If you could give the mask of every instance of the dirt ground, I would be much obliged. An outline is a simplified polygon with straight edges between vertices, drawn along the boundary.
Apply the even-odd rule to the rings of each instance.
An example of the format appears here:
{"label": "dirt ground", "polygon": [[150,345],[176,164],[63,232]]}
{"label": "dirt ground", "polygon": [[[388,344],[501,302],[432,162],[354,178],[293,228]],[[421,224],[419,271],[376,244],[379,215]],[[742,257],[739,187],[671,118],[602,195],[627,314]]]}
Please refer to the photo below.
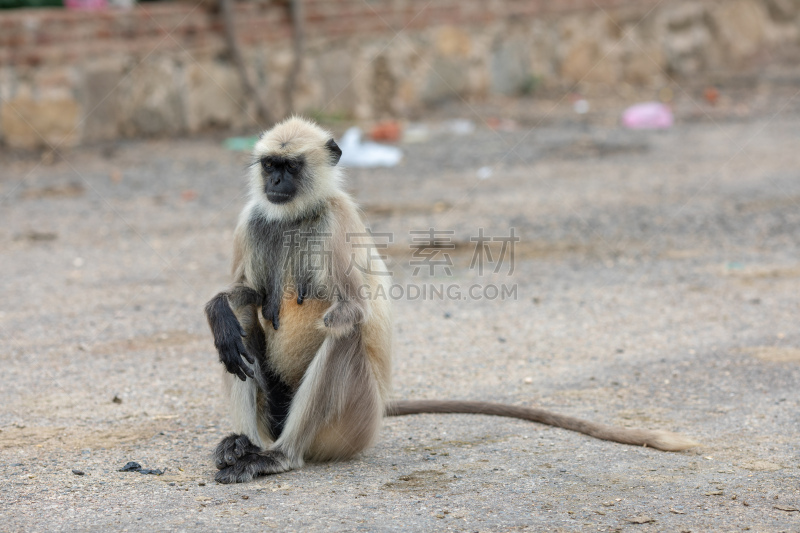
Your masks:
{"label": "dirt ground", "polygon": [[[405,161],[394,169],[350,171],[349,185],[376,232],[391,232],[390,265],[399,286],[516,287],[512,298],[397,298],[393,394],[399,398],[470,398],[539,406],[603,422],[680,431],[703,442],[699,449],[674,454],[612,443],[531,423],[480,416],[425,415],[387,420],[378,445],[351,462],[318,465],[236,486],[215,484],[210,450],[229,430],[219,384],[220,368],[201,308],[228,280],[231,234],[243,200],[247,154],[224,151],[218,139],[141,141],[71,151],[60,158],[0,153],[0,359],[0,531],[132,531],[191,530],[470,531],[800,531],[800,143],[800,113],[775,113],[679,123],[667,132],[625,132],[612,125],[568,121],[498,133],[481,126],[469,136],[438,134],[436,140],[404,146]],[[449,232],[451,271],[415,276],[410,231],[433,229]],[[471,268],[475,235],[507,237],[512,226],[518,236],[512,274],[507,258],[499,272]],[[161,476],[119,471],[128,461],[167,471]]]}

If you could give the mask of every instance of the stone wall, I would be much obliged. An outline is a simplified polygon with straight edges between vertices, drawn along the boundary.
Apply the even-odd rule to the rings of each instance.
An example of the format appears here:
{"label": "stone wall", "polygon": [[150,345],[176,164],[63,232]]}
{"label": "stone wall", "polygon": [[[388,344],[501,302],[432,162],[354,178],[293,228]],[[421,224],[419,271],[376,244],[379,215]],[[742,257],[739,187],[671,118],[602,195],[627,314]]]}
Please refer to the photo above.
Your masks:
{"label": "stone wall", "polygon": [[[762,64],[778,49],[783,57],[800,55],[800,0],[729,0],[723,1],[627,0],[305,0],[307,45],[294,106],[298,112],[360,119],[416,116],[429,107],[460,96],[470,102],[498,95],[515,96],[546,88],[567,88],[574,85],[627,83],[656,86],[674,78],[699,77],[715,71],[738,71]],[[69,146],[125,137],[193,134],[210,128],[254,128],[257,124],[255,107],[245,99],[240,81],[227,56],[218,16],[200,4],[177,2],[169,4],[144,4],[130,11],[80,12],[57,10],[6,11],[0,14],[0,141],[13,147]],[[237,31],[251,78],[276,118],[288,113],[282,92],[293,59],[286,1],[244,1],[236,6]]]}

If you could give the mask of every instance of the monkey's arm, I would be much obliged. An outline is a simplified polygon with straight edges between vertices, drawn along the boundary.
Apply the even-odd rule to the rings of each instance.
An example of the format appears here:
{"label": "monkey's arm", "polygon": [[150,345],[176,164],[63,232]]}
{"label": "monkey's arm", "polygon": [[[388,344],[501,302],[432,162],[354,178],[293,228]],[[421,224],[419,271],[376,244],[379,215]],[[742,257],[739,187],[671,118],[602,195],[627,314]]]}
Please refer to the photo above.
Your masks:
{"label": "monkey's arm", "polygon": [[555,413],[541,408],[532,408],[480,401],[415,400],[411,401],[396,401],[386,406],[385,416],[397,416],[428,413],[477,414],[500,416],[521,419],[545,424],[582,433],[600,439],[627,444],[648,446],[665,451],[679,451],[698,446],[698,443],[682,435],[666,431],[649,430],[617,427],[588,421]]}
{"label": "monkey's arm", "polygon": [[[250,308],[248,314],[254,315],[257,307],[263,304],[264,298],[260,293],[248,286],[245,271],[245,241],[246,225],[240,222],[234,231],[232,265],[232,277],[236,281],[230,289],[219,293],[206,304],[205,312],[220,359],[227,371],[245,381],[248,376],[254,379],[254,374],[251,368],[243,362],[242,358],[252,365],[255,361],[254,356],[260,355],[256,351],[264,333],[256,320],[250,320],[244,329],[234,312],[246,307]],[[247,341],[247,348],[243,341],[243,336]]]}
{"label": "monkey's arm", "polygon": [[232,305],[237,309],[248,307],[254,308],[262,304],[263,296],[253,289],[241,284],[236,284],[230,290],[221,292],[209,301],[205,308],[206,316],[214,338],[214,342],[219,354],[220,360],[225,366],[228,372],[237,376],[244,382],[247,377],[254,378],[253,370],[243,362],[243,358],[252,366],[255,362],[255,358],[244,345],[243,338],[253,333],[254,328],[260,328],[259,323],[249,324],[250,331],[244,331],[231,306]]}
{"label": "monkey's arm", "polygon": [[[341,198],[331,202],[331,210],[338,223],[331,233],[330,246],[332,253],[332,273],[331,278],[333,303],[323,316],[323,322],[329,333],[336,337],[341,337],[350,333],[356,325],[360,324],[365,320],[368,310],[368,301],[361,296],[359,289],[364,283],[363,275],[353,262],[357,257],[355,252],[369,249],[353,245],[362,241],[365,229],[359,218],[355,208],[348,199]],[[365,264],[369,265],[368,258]]]}

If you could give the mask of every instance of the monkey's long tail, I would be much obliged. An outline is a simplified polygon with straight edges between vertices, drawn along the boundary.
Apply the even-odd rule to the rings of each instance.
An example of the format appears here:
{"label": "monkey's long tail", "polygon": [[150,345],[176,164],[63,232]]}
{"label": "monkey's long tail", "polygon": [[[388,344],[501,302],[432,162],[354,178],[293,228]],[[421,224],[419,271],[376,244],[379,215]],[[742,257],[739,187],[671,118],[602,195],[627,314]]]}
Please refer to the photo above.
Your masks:
{"label": "monkey's long tail", "polygon": [[399,416],[415,414],[436,414],[440,413],[463,414],[483,414],[521,419],[540,423],[582,433],[599,439],[634,445],[648,446],[665,451],[679,451],[698,446],[697,442],[679,434],[666,431],[625,428],[597,423],[555,413],[542,409],[479,401],[419,400],[405,400],[390,403],[386,408],[386,416]]}

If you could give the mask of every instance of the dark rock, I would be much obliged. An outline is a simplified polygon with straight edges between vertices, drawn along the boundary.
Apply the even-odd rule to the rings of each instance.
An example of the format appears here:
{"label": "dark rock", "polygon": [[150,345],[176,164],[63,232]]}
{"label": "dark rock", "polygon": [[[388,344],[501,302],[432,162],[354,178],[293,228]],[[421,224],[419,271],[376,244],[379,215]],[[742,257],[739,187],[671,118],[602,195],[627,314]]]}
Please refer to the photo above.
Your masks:
{"label": "dark rock", "polygon": [[121,472],[138,472],[142,474],[157,475],[163,475],[166,469],[144,469],[139,463],[131,461],[127,463],[124,467],[119,470]]}
{"label": "dark rock", "polygon": [[132,461],[130,462],[129,462],[119,470],[121,472],[140,471],[142,468],[140,464]]}

